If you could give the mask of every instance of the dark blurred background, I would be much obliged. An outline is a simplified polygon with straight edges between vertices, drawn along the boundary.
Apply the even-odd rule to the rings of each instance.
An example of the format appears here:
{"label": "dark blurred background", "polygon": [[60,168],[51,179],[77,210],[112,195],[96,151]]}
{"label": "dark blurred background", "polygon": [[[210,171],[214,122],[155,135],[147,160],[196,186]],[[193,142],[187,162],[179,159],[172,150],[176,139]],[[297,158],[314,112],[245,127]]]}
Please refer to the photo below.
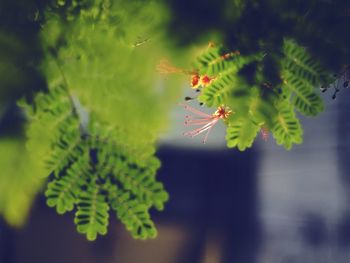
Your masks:
{"label": "dark blurred background", "polygon": [[[303,119],[305,130],[305,142],[289,151],[277,146],[272,138],[265,142],[261,140],[252,149],[242,153],[222,147],[223,139],[220,128],[215,130],[210,142],[205,147],[198,141],[192,141],[188,147],[188,139],[169,136],[163,141],[158,153],[163,164],[158,176],[164,183],[170,194],[170,200],[164,213],[153,215],[159,231],[158,239],[147,241],[134,241],[121,224],[111,217],[110,230],[107,236],[100,237],[94,242],[89,242],[75,231],[72,215],[58,216],[54,210],[47,207],[42,196],[37,199],[28,222],[22,230],[9,229],[2,221],[0,228],[0,262],[5,263],[71,262],[170,263],[224,263],[228,262],[251,263],[290,262],[350,262],[350,207],[348,202],[350,195],[350,167],[349,163],[350,139],[349,135],[350,123],[348,118],[350,93],[345,91],[334,101],[325,97],[327,103],[325,112],[318,119]],[[174,125],[178,126],[177,111],[174,111]]]}

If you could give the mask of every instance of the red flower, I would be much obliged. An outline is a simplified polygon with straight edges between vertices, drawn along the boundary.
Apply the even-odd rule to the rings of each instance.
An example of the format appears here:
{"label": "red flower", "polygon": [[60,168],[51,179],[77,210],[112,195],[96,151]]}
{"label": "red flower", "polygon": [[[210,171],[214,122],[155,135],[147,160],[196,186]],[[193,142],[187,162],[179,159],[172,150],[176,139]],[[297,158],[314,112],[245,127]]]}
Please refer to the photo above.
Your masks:
{"label": "red flower", "polygon": [[191,75],[191,88],[196,89],[199,87],[200,83],[200,78],[199,74],[195,73]]}
{"label": "red flower", "polygon": [[212,78],[207,75],[203,75],[205,76],[201,76],[200,81],[201,86],[204,87],[208,86],[215,78],[213,76]]}
{"label": "red flower", "polygon": [[200,76],[196,71],[189,71],[179,68],[175,67],[172,65],[166,60],[161,60],[157,66],[157,71],[163,75],[177,73],[181,73],[192,76],[191,77],[191,88],[194,89],[198,89],[201,85],[201,87],[205,87],[209,85],[215,78],[214,77],[210,77],[207,75]]}

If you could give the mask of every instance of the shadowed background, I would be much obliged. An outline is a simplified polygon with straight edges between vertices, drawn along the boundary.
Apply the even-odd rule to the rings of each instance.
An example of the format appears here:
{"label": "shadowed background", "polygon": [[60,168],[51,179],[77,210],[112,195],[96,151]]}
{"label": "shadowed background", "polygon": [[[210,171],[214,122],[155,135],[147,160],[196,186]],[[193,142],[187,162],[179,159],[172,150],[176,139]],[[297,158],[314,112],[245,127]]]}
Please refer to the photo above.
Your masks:
{"label": "shadowed background", "polygon": [[[305,143],[288,151],[275,145],[271,137],[267,143],[262,141],[252,149],[242,153],[232,150],[227,150],[221,147],[222,139],[220,128],[216,129],[208,145],[203,146],[199,140],[194,139],[170,137],[163,142],[158,153],[163,164],[158,176],[164,183],[171,197],[164,213],[153,215],[160,234],[157,239],[149,241],[135,241],[114,218],[111,222],[109,235],[100,238],[95,242],[88,242],[74,230],[72,215],[64,216],[57,216],[54,210],[47,208],[42,197],[38,198],[28,223],[21,231],[15,231],[1,224],[1,262],[119,262],[123,263],[144,262],[180,262],[241,262],[245,263],[284,262],[347,262],[350,258],[350,222],[348,201],[349,195],[349,167],[348,162],[349,140],[347,131],[349,127],[347,101],[350,97],[349,93],[343,92],[337,101],[328,101],[326,111],[317,119],[305,119]],[[178,108],[174,111],[176,131],[180,134],[182,128],[180,124],[182,112]],[[176,146],[177,140],[191,143],[190,147]]]}

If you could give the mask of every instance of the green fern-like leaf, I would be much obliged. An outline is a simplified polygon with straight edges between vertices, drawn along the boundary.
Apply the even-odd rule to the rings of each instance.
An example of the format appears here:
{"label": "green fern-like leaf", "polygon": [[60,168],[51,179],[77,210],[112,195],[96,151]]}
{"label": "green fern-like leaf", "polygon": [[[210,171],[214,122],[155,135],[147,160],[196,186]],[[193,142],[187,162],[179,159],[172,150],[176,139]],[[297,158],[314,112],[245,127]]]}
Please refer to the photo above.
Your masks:
{"label": "green fern-like leaf", "polygon": [[47,202],[48,206],[52,207],[56,207],[57,213],[62,214],[68,211],[72,211],[79,195],[81,191],[81,187],[85,184],[86,173],[87,173],[86,169],[88,166],[88,159],[85,153],[81,157],[66,170],[60,179],[55,179],[48,184],[48,188],[45,194],[47,198]]}
{"label": "green fern-like leaf", "polygon": [[[91,113],[87,124],[83,125],[81,119],[82,110],[77,102],[70,95],[68,89],[64,88],[65,83],[55,82],[48,92],[38,94],[31,106],[22,102],[23,106],[29,113],[31,121],[29,125],[30,136],[29,147],[33,144],[32,139],[37,144],[41,139],[33,135],[44,134],[43,147],[34,150],[39,151],[38,156],[43,156],[47,175],[54,173],[54,178],[49,184],[46,192],[47,204],[51,207],[55,207],[59,215],[75,209],[75,221],[78,232],[86,235],[89,240],[95,240],[98,234],[104,235],[107,231],[108,221],[108,212],[111,206],[117,212],[118,216],[135,238],[152,238],[157,234],[154,225],[149,215],[149,209],[154,208],[162,210],[169,196],[164,189],[163,184],[156,180],[155,174],[160,165],[159,160],[152,156],[141,161],[138,160],[138,151],[134,151],[127,148],[116,134],[114,127],[105,122],[99,122],[96,113]],[[113,186],[118,185],[118,194],[107,191]],[[58,107],[57,101],[64,102],[64,107]],[[123,201],[123,197],[127,195],[128,199]]]}
{"label": "green fern-like leaf", "polygon": [[300,78],[308,82],[313,86],[319,85],[324,74],[322,67],[318,64],[316,60],[312,58],[305,48],[302,47],[292,40],[289,39],[284,41],[284,49],[285,59],[282,60],[282,68],[287,71]]}
{"label": "green fern-like leaf", "polygon": [[82,154],[82,150],[80,145],[81,143],[81,136],[79,130],[74,130],[69,133],[67,132],[61,135],[59,138],[54,144],[56,147],[54,148],[55,150],[51,155],[46,162],[48,168],[54,172],[56,176],[71,162],[72,162],[76,159]]}
{"label": "green fern-like leaf", "polygon": [[[42,164],[44,174],[37,175],[40,177],[46,177],[53,171],[56,175],[69,164],[69,162],[81,155],[81,150],[77,147],[80,141],[80,128],[79,119],[71,99],[66,89],[62,82],[55,82],[52,86],[50,92],[41,92],[37,94],[32,104],[25,104],[23,101],[21,104],[26,111],[31,121],[28,126],[27,133],[28,140],[27,147],[31,152],[34,159],[45,160]],[[66,152],[68,144],[70,146]]]}
{"label": "green fern-like leaf", "polygon": [[134,163],[124,155],[117,154],[116,145],[110,144],[106,147],[100,148],[98,152],[99,166],[100,175],[104,178],[108,178],[108,175],[112,174],[114,179],[122,184],[124,189],[129,191],[141,202],[146,204],[151,207],[152,205],[158,210],[164,210],[164,204],[169,198],[168,194],[164,189],[163,184],[156,180],[155,174],[160,165],[159,159],[153,157],[148,160],[146,164],[142,165]]}
{"label": "green fern-like leaf", "polygon": [[312,90],[312,87],[310,87],[305,83],[300,80],[294,78],[290,81],[286,80],[285,79],[284,86],[292,91],[293,91],[294,95],[291,100],[296,109],[301,113],[306,116],[315,116],[324,110],[323,102],[321,98],[317,93]]}
{"label": "green fern-like leaf", "polygon": [[291,97],[291,100],[296,109],[301,113],[306,116],[315,116],[324,110],[323,102],[320,96],[316,93],[316,89],[311,84],[304,80],[301,76],[297,76],[287,71],[283,74],[284,82],[282,88],[284,90],[284,94],[289,94],[289,97]]}
{"label": "green fern-like leaf", "polygon": [[[241,150],[251,147],[260,128],[268,129],[274,132],[278,144],[282,144],[289,150],[293,144],[302,143],[302,129],[298,119],[294,113],[295,109],[305,116],[316,116],[325,109],[322,100],[318,93],[316,87],[321,84],[325,76],[325,72],[317,61],[310,54],[306,48],[302,47],[292,40],[286,39],[283,46],[284,55],[281,60],[280,76],[283,81],[281,87],[272,87],[266,79],[262,70],[266,54],[247,57],[237,54],[233,56],[223,54],[235,54],[228,52],[224,52],[221,47],[210,47],[201,55],[197,59],[195,64],[200,74],[210,74],[213,79],[210,83],[202,88],[197,100],[209,107],[227,106],[234,112],[234,117],[230,117],[226,124],[228,125],[226,138],[228,147],[236,147]],[[251,66],[250,71],[254,73],[251,86],[239,76],[240,70],[244,65]]]}
{"label": "green fern-like leaf", "polygon": [[[99,142],[96,142],[99,149],[98,154],[99,164],[99,168],[102,174],[113,174],[114,179],[122,184],[125,189],[129,191],[138,198],[140,202],[146,203],[147,205],[152,206],[159,210],[163,210],[164,204],[169,198],[167,193],[164,189],[163,184],[156,180],[156,176],[155,175],[157,170],[160,166],[160,162],[157,158],[153,157],[148,158],[145,162],[141,163],[134,162],[132,158],[131,159],[125,154],[118,153],[118,149],[119,147],[117,142],[109,143],[109,145],[101,147],[98,146]],[[102,127],[90,127],[96,133],[103,134],[106,136],[110,136]],[[100,137],[100,140],[106,140]]]}
{"label": "green fern-like leaf", "polygon": [[169,199],[168,195],[165,191],[162,183],[156,181],[154,171],[148,171],[148,167],[137,167],[130,164],[123,167],[125,169],[121,169],[120,165],[115,167],[115,171],[116,179],[120,181],[124,185],[125,189],[129,190],[143,202],[150,206],[154,205],[155,208],[159,210],[164,210],[164,203]]}
{"label": "green fern-like leaf", "polygon": [[227,104],[228,100],[238,105],[250,99],[249,98],[250,91],[246,84],[241,81],[238,75],[239,70],[249,63],[262,59],[260,55],[243,56],[237,51],[230,52],[225,50],[220,46],[210,46],[199,56],[198,56],[194,65],[195,70],[201,75],[208,75],[213,78],[212,82],[201,90],[201,93],[198,98],[199,101],[209,107],[217,107],[223,104]]}
{"label": "green fern-like leaf", "polygon": [[223,75],[219,75],[212,83],[203,89],[198,99],[201,103],[202,102],[209,107],[216,106],[223,104],[225,104],[228,99],[229,98],[237,100],[242,100],[246,99],[249,95],[249,91],[246,87],[241,85],[238,81],[237,76],[233,73],[228,73]]}
{"label": "green fern-like leaf", "polygon": [[117,213],[118,218],[126,225],[126,227],[131,233],[134,238],[141,239],[153,238],[157,235],[157,231],[151,219],[148,211],[150,207],[145,204],[140,203],[135,200],[132,200],[129,193],[121,191],[114,186],[111,191],[109,195],[111,199],[112,207]]}
{"label": "green fern-like leaf", "polygon": [[109,210],[109,206],[105,200],[105,196],[100,193],[100,188],[97,184],[89,185],[87,191],[81,192],[78,198],[77,206],[77,210],[74,221],[76,223],[78,232],[81,233],[86,234],[88,240],[95,240],[98,234],[105,235],[107,232],[108,220],[109,216],[108,212]]}
{"label": "green fern-like leaf", "polygon": [[302,137],[303,131],[299,121],[294,112],[291,105],[290,105],[285,101],[280,104],[278,108],[278,112],[272,131],[273,136],[276,140],[277,144],[282,145],[287,149],[291,149],[293,144],[298,144],[302,143]]}
{"label": "green fern-like leaf", "polygon": [[247,148],[251,147],[260,129],[260,127],[253,122],[252,122],[250,118],[247,117],[243,118],[242,117],[230,121],[229,125],[228,125],[226,137],[227,142],[227,146],[231,148],[236,147],[241,151],[243,151]]}
{"label": "green fern-like leaf", "polygon": [[215,76],[216,75],[225,73],[227,71],[238,71],[246,62],[244,58],[240,56],[239,52],[233,52],[225,51],[222,46],[210,45],[204,52],[197,57],[193,67],[198,70],[200,74],[206,74]]}

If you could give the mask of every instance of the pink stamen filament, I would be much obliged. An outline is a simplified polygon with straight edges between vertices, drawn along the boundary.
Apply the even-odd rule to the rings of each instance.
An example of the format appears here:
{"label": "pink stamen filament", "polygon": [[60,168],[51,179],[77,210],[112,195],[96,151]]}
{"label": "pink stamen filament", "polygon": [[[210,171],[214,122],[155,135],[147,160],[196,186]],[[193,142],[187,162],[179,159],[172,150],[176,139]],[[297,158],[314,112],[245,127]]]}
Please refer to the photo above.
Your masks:
{"label": "pink stamen filament", "polygon": [[193,137],[200,134],[205,131],[214,126],[219,119],[215,119],[213,120],[202,127],[199,128],[192,131],[186,132],[184,134],[185,136],[189,136]]}
{"label": "pink stamen filament", "polygon": [[205,124],[209,123],[207,122],[212,120],[208,120],[204,119],[202,120],[191,120],[185,121],[185,123],[183,124],[187,125],[196,126]]}
{"label": "pink stamen filament", "polygon": [[210,133],[210,132],[214,126],[215,124],[211,126],[208,130],[202,142],[205,144],[207,140]]}
{"label": "pink stamen filament", "polygon": [[206,118],[194,116],[187,116],[186,119],[186,121],[198,121],[205,120],[209,121],[215,117],[216,116],[204,117]]}
{"label": "pink stamen filament", "polygon": [[200,121],[198,122],[205,121],[210,121],[215,118],[217,117],[213,116],[212,116],[204,118],[196,118],[192,116],[188,116],[190,117],[186,118],[186,121],[189,122],[195,122]]}
{"label": "pink stamen filament", "polygon": [[208,124],[208,121],[196,122],[191,122],[187,121],[183,124],[185,124],[185,126],[197,126],[201,125]]}
{"label": "pink stamen filament", "polygon": [[207,114],[193,108],[189,106],[184,104],[180,104],[180,106],[182,106],[187,110],[191,111],[193,113],[203,117],[212,117],[212,115]]}
{"label": "pink stamen filament", "polygon": [[185,126],[197,126],[206,124],[207,122],[203,123],[199,123],[191,124],[186,123]]}

